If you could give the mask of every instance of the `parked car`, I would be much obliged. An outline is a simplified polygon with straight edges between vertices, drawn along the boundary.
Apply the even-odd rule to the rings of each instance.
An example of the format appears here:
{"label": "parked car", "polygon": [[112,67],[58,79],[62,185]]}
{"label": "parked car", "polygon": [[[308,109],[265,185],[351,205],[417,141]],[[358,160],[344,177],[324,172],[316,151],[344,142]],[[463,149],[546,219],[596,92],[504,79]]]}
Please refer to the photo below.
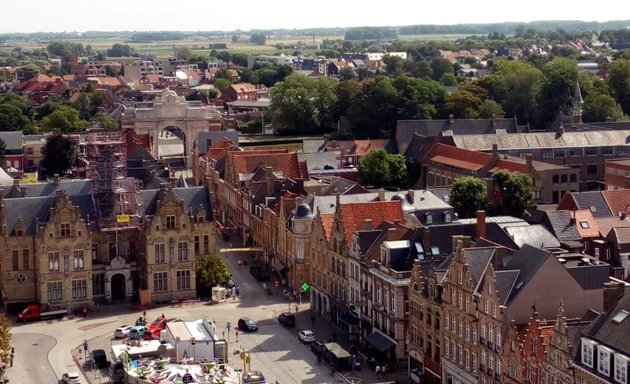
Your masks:
{"label": "parked car", "polygon": [[313,332],[309,330],[303,330],[298,333],[298,336],[299,340],[305,343],[311,343],[315,341],[315,336]]}
{"label": "parked car", "polygon": [[114,337],[117,338],[124,338],[128,337],[130,332],[133,327],[129,325],[123,325],[115,329],[114,333]]}
{"label": "parked car", "polygon": [[108,361],[106,352],[102,349],[96,349],[91,352],[92,359],[97,368],[105,368],[109,366],[109,361]]}
{"label": "parked car", "polygon": [[81,384],[81,379],[78,373],[76,372],[67,372],[62,375],[62,380],[67,384]]}
{"label": "parked car", "polygon": [[310,346],[311,351],[317,355],[319,355],[326,350],[326,347],[324,343],[316,340],[317,341],[312,342]]}
{"label": "parked car", "polygon": [[246,332],[250,332],[257,331],[258,327],[257,322],[249,318],[240,318],[238,321],[238,328],[243,331]]}
{"label": "parked car", "polygon": [[296,320],[295,315],[291,313],[287,312],[283,313],[281,313],[278,318],[278,321],[283,325],[288,327],[289,326],[295,326]]}
{"label": "parked car", "polygon": [[141,326],[135,326],[130,330],[129,337],[132,339],[142,339],[148,327],[144,326],[140,325]]}

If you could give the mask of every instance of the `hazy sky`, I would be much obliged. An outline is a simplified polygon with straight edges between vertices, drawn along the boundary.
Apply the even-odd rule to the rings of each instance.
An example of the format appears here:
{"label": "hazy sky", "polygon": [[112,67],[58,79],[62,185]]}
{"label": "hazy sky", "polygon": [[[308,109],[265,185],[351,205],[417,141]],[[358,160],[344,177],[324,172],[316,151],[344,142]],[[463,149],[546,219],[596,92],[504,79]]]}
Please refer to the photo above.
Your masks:
{"label": "hazy sky", "polygon": [[0,33],[45,31],[49,32],[98,30],[105,31],[132,30],[180,30],[184,31],[289,28],[372,26],[427,24],[482,23],[489,22],[547,20],[571,20],[602,21],[630,18],[630,13],[624,13],[621,9],[628,9],[625,1],[618,0],[584,1],[533,0],[525,1],[499,0],[471,1],[454,0],[334,1],[325,2],[272,0],[208,1],[147,0],[1,0],[0,23]]}

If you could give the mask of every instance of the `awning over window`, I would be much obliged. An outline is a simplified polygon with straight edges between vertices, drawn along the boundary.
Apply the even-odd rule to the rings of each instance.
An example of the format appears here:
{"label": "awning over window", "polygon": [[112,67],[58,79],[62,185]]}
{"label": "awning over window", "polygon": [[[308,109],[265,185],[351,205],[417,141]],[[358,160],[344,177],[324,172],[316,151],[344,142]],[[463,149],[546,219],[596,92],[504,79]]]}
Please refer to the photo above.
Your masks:
{"label": "awning over window", "polygon": [[346,313],[339,317],[339,320],[345,323],[350,326],[358,324],[360,321],[360,319],[354,315],[350,313]]}
{"label": "awning over window", "polygon": [[381,352],[384,352],[396,345],[396,343],[384,335],[379,332],[374,332],[366,337],[366,342]]}

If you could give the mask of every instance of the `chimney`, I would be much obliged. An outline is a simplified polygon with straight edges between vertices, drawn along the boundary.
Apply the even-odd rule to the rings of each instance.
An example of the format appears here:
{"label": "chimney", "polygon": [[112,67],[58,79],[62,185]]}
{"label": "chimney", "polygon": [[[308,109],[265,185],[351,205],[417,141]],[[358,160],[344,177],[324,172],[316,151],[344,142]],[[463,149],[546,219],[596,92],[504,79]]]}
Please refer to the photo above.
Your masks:
{"label": "chimney", "polygon": [[60,177],[59,174],[54,174],[53,178],[53,182],[55,186],[58,186],[59,185],[59,181]]}
{"label": "chimney", "polygon": [[497,143],[493,143],[492,146],[492,152],[493,154],[497,154],[498,152],[498,145]]}
{"label": "chimney", "polygon": [[526,156],[526,163],[528,167],[528,169],[532,167],[533,163],[533,157],[531,153],[527,153]]}
{"label": "chimney", "polygon": [[372,220],[370,219],[364,219],[364,223],[363,228],[365,230],[371,230],[373,229]]}
{"label": "chimney", "polygon": [[486,212],[483,210],[478,210],[476,213],[476,230],[477,238],[485,238],[486,236]]}
{"label": "chimney", "polygon": [[378,201],[386,201],[385,198],[385,190],[381,188],[377,191],[378,193]]}
{"label": "chimney", "polygon": [[432,251],[431,250],[432,246],[431,241],[431,230],[428,228],[424,228],[423,233],[423,239],[425,254],[427,254]]}
{"label": "chimney", "polygon": [[414,191],[413,189],[409,189],[408,192],[408,199],[412,206],[414,203]]}
{"label": "chimney", "polygon": [[14,186],[19,187],[20,185],[20,179],[13,179],[13,184]]}
{"label": "chimney", "polygon": [[27,188],[26,186],[22,186],[21,188],[20,186],[20,191],[21,197],[27,197]]}
{"label": "chimney", "polygon": [[471,240],[470,236],[458,235],[453,235],[452,238],[452,244],[453,252],[458,249],[461,248],[470,248],[471,244]]}
{"label": "chimney", "polygon": [[453,114],[449,114],[448,120],[449,124],[453,124],[454,122],[454,116]]}
{"label": "chimney", "polygon": [[558,136],[561,136],[565,133],[565,129],[563,125],[559,125],[561,126],[558,129]]}
{"label": "chimney", "polygon": [[492,114],[492,127],[496,127],[497,123],[496,125],[496,115],[494,114]]}
{"label": "chimney", "polygon": [[614,308],[624,293],[625,288],[623,283],[614,281],[604,283],[604,306],[603,311],[608,312]]}

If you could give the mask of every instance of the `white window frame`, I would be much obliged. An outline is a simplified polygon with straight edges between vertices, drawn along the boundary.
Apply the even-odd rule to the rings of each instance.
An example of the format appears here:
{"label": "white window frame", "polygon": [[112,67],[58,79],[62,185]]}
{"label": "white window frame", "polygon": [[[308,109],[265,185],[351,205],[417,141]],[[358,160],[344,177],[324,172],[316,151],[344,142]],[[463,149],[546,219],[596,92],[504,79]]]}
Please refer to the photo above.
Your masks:
{"label": "white window frame", "polygon": [[621,384],[627,384],[628,374],[628,363],[630,359],[623,355],[615,353],[614,356],[614,380]]}
{"label": "white window frame", "polygon": [[581,358],[581,363],[590,368],[594,368],[595,345],[596,347],[597,343],[593,341],[586,338],[582,338],[581,341],[582,345]]}
{"label": "white window frame", "polygon": [[597,358],[598,366],[597,368],[598,372],[606,376],[610,375],[611,362],[610,356],[614,353],[611,349],[606,347],[602,345],[597,345]]}

